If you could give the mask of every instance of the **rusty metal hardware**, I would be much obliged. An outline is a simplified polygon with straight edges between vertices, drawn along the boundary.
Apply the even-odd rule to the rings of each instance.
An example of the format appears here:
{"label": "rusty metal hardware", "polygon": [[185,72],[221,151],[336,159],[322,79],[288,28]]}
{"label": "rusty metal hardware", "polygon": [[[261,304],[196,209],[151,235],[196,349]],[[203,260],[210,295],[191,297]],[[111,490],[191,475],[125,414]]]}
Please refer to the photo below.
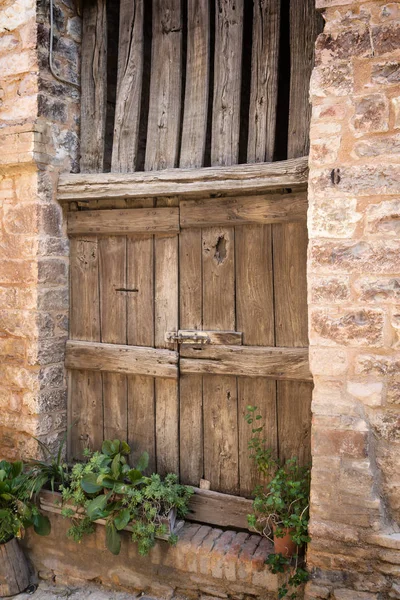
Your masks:
{"label": "rusty metal hardware", "polygon": [[180,330],[177,332],[167,332],[165,340],[169,343],[188,344],[208,344],[211,342],[210,338],[206,332],[199,331],[195,330],[194,331],[184,330]]}

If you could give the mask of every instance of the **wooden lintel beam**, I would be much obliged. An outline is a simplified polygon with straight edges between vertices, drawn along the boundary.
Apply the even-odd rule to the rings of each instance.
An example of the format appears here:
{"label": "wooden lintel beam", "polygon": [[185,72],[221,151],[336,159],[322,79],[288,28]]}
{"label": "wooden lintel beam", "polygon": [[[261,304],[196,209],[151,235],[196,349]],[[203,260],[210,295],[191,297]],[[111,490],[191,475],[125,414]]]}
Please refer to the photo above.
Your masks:
{"label": "wooden lintel beam", "polygon": [[98,200],[107,200],[119,198],[134,198],[170,196],[205,197],[217,194],[232,194],[239,195],[271,189],[289,188],[293,189],[306,188],[308,175],[308,157],[278,162],[191,169],[167,169],[160,171],[137,172],[129,174],[115,173],[81,174],[65,174],[60,176],[58,188],[58,200],[62,202]]}
{"label": "wooden lintel beam", "polygon": [[67,369],[80,369],[119,373],[176,379],[178,375],[178,356],[176,352],[168,350],[143,347],[69,340],[66,345],[66,354],[65,365]]}
{"label": "wooden lintel beam", "polygon": [[308,348],[285,348],[238,346],[216,346],[206,345],[200,348],[185,346],[181,348],[180,373],[202,374],[233,375],[251,377],[265,377],[280,380],[312,381],[308,358]]}
{"label": "wooden lintel beam", "polygon": [[117,235],[136,234],[179,233],[179,209],[176,207],[166,207],[164,208],[138,209],[106,210],[72,211],[68,212],[68,235],[92,234]]}
{"label": "wooden lintel beam", "polygon": [[307,191],[284,194],[267,194],[252,196],[231,197],[195,200],[183,200],[180,204],[180,224],[182,228],[191,227],[205,227],[256,224],[266,224],[291,221],[306,220],[308,204]]}

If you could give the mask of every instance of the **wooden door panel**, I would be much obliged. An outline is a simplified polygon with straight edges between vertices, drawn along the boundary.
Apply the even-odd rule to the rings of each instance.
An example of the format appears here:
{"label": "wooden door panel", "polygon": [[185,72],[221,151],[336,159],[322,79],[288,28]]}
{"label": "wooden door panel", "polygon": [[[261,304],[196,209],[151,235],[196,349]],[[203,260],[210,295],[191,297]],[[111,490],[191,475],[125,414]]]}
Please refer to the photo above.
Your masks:
{"label": "wooden door panel", "polygon": [[[130,291],[126,293],[127,297],[127,341],[129,345],[154,347],[154,235],[140,237],[136,236],[128,237],[127,244],[127,287]],[[132,449],[131,458],[134,464],[141,454],[146,450],[149,454],[149,459],[148,473],[154,472],[156,465],[155,412],[155,385],[154,378],[142,375],[128,376],[128,442]]]}
{"label": "wooden door panel", "polygon": [[237,377],[203,376],[204,429],[204,468],[205,478],[211,482],[211,490],[234,494],[238,494],[239,490],[238,430]]}
{"label": "wooden door panel", "polygon": [[[70,339],[80,340],[100,341],[100,305],[98,280],[99,276],[99,262],[98,241],[95,236],[86,236],[82,239],[78,237],[70,239],[70,260],[71,264],[70,283]],[[102,376],[100,372],[74,370],[69,372],[69,420],[71,428],[69,436],[69,451],[72,458],[83,459],[83,450],[87,447],[100,447],[103,437]],[[83,361],[79,366],[86,366]]]}

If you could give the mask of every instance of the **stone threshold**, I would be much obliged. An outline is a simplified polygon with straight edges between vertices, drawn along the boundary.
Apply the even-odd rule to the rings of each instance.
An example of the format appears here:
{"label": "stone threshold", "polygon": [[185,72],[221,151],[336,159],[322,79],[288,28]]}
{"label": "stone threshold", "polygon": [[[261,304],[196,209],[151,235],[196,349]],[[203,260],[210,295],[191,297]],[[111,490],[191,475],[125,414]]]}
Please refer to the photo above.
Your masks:
{"label": "stone threshold", "polygon": [[24,546],[40,577],[58,582],[78,581],[99,583],[112,588],[151,594],[169,598],[178,593],[191,597],[204,594],[221,598],[233,598],[237,600],[251,596],[265,600],[276,600],[279,583],[277,575],[273,575],[265,564],[265,560],[273,550],[272,544],[263,537],[244,532],[226,531],[205,525],[186,523],[178,534],[179,540],[177,546],[170,546],[166,541],[158,541],[147,557],[140,556],[128,532],[123,532],[121,552],[116,557],[105,548],[105,526],[96,525],[95,532],[78,545],[66,536],[70,521],[57,514],[49,514],[52,525],[52,531],[49,537],[40,537],[29,531]]}

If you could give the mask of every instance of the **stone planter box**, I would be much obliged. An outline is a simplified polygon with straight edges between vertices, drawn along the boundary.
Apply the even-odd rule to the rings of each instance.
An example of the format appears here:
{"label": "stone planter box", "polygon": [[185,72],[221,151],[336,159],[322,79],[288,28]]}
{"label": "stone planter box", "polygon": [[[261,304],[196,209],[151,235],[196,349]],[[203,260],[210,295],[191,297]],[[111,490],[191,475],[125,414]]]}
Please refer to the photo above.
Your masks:
{"label": "stone planter box", "polygon": [[[42,511],[61,515],[62,508],[70,508],[74,511],[77,518],[83,518],[83,515],[79,515],[79,510],[71,504],[67,503],[62,504],[62,498],[61,493],[42,490],[39,495],[39,499],[40,507]],[[161,519],[162,524],[166,526],[167,530],[166,534],[161,536],[155,536],[159,539],[167,540],[171,534],[177,534],[184,524],[184,520],[177,520],[176,515],[176,509],[172,509],[167,517]],[[95,521],[96,524],[105,526],[106,522],[103,518]],[[132,531],[132,527],[128,526],[123,530],[128,531]]]}

